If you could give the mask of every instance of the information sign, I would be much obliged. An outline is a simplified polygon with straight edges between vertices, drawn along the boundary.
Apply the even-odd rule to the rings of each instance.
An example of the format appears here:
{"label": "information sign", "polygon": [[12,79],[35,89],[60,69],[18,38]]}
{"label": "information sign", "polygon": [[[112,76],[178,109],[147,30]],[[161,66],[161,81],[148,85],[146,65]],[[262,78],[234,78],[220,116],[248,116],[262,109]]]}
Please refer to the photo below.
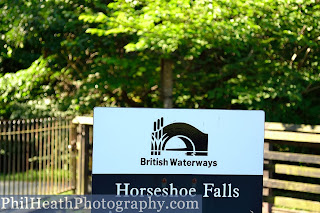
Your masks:
{"label": "information sign", "polygon": [[[93,167],[92,184],[94,194],[112,194],[122,197],[130,196],[135,197],[147,196],[162,197],[173,197],[200,196],[202,212],[232,213],[237,212],[260,213],[262,208],[263,158],[264,128],[264,111],[227,110],[163,109],[133,108],[99,108],[94,109]],[[161,211],[172,207],[163,206]]]}

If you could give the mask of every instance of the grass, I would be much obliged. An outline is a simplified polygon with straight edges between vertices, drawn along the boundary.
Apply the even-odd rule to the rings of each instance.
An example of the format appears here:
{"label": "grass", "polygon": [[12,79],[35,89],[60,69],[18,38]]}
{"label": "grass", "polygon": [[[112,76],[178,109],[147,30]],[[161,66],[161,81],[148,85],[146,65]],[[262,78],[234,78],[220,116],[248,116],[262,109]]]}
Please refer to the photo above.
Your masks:
{"label": "grass", "polygon": [[71,190],[64,192],[57,195],[74,195],[73,191]]}
{"label": "grass", "polygon": [[58,169],[50,170],[52,169],[48,169],[39,171],[35,170],[30,170],[27,172],[21,172],[13,174],[8,174],[0,173],[0,181],[4,180],[9,181],[25,181],[32,182],[39,181],[40,177],[42,181],[44,178],[45,180],[49,179],[50,181],[53,177],[54,180],[59,179],[61,179],[60,180],[64,178],[67,179],[71,178],[71,172],[67,170],[62,169]]}

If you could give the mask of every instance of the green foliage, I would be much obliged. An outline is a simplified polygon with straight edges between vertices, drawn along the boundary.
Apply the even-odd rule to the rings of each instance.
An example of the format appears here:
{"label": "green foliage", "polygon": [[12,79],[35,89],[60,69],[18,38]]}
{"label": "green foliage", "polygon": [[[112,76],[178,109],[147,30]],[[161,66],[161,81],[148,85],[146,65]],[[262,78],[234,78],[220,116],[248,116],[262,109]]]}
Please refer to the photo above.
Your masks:
{"label": "green foliage", "polygon": [[[121,33],[138,35],[138,40],[131,40],[125,47],[128,52],[148,49],[162,54],[166,57],[172,57],[176,51],[176,55],[184,55],[186,59],[198,56],[205,50],[211,49],[219,45],[219,42],[228,39],[231,45],[237,45],[237,40],[243,40],[246,35],[254,32],[257,27],[247,16],[252,14],[252,10],[248,10],[248,3],[240,1],[233,2],[225,1],[214,1],[201,0],[197,1],[183,0],[171,0],[165,2],[161,0],[147,1],[134,1],[118,0],[108,5],[113,12],[109,17],[101,13],[97,15],[83,15],[79,18],[89,22],[93,22],[105,24],[107,30],[96,28],[89,28],[87,32],[100,35],[121,34]],[[249,28],[242,32],[234,32],[243,30],[244,26]],[[183,51],[179,50],[183,47]]]}
{"label": "green foliage", "polygon": [[1,106],[0,117],[28,117],[40,114],[60,113],[65,114],[91,114],[93,106],[115,106],[160,107],[160,58],[167,58],[174,61],[174,107],[193,108],[260,109],[266,111],[267,120],[291,123],[302,123],[319,124],[320,114],[320,77],[319,73],[320,39],[320,6],[317,0],[298,1],[294,0],[260,0],[218,1],[202,0],[197,1],[183,0],[118,0],[114,2],[98,0],[52,1],[5,1],[0,4],[0,76]]}
{"label": "green foliage", "polygon": [[209,1],[169,0],[164,3],[160,0],[150,1],[134,1],[118,0],[108,5],[113,12],[109,15],[82,15],[79,19],[99,23],[99,28],[89,28],[87,32],[101,36],[116,35],[136,35],[125,47],[127,52],[147,50],[176,61],[175,68],[175,105],[179,107],[194,108],[220,108],[261,109],[265,110],[269,121],[318,123],[320,109],[319,104],[319,67],[318,63],[319,47],[319,22],[313,21],[320,18],[319,5],[314,1],[252,1]]}
{"label": "green foliage", "polygon": [[[39,116],[50,115],[50,111],[55,108],[49,104],[51,103],[49,86],[48,86],[50,79],[47,78],[47,74],[52,71],[48,67],[47,69],[48,59],[44,59],[41,57],[33,63],[29,68],[25,70],[21,70],[16,73],[8,73],[3,76],[0,80],[0,106],[1,110],[0,113],[5,117],[29,117],[29,115],[33,115],[35,117]],[[38,99],[38,95],[44,97],[44,99]]]}
{"label": "green foliage", "polygon": [[[3,70],[3,74],[8,73],[1,80],[1,101],[2,109],[0,116],[7,118],[14,118],[56,115],[64,115],[91,114],[94,106],[152,106],[157,87],[156,83],[160,77],[146,70],[156,69],[154,61],[158,60],[156,56],[152,56],[137,54],[124,54],[123,46],[127,43],[127,36],[116,37],[112,36],[103,38],[84,33],[91,24],[86,24],[78,19],[79,15],[84,12],[89,11],[94,13],[107,7],[100,1],[42,1],[39,5],[39,1],[25,1],[13,2],[9,1],[1,5],[3,10],[2,16],[7,23],[1,25],[3,42],[11,47],[14,52],[25,52],[21,55],[13,54],[10,58],[7,53],[4,58],[12,64],[13,68],[6,66],[3,62],[0,66]],[[17,72],[21,67],[30,68]],[[16,63],[18,59],[22,61],[24,65]],[[8,28],[11,23],[15,30]],[[30,55],[37,58],[28,60]],[[18,87],[15,81],[22,82]],[[23,31],[24,35],[20,36],[19,31]],[[40,75],[35,74],[41,69]],[[29,54],[24,53],[29,50]],[[22,91],[27,91],[27,95]]]}

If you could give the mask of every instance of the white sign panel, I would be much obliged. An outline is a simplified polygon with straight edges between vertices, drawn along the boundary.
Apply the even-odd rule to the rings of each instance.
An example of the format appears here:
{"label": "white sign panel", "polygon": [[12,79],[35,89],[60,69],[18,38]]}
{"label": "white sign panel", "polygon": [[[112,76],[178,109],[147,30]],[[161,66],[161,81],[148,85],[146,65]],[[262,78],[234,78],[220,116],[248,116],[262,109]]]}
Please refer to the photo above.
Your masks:
{"label": "white sign panel", "polygon": [[[94,115],[94,121],[93,174],[209,174],[262,175],[263,171],[264,111],[201,110],[177,109],[161,109],[95,108]],[[197,149],[201,142],[206,146],[202,151]],[[203,135],[203,140],[197,141]],[[158,129],[158,120],[161,121]]]}

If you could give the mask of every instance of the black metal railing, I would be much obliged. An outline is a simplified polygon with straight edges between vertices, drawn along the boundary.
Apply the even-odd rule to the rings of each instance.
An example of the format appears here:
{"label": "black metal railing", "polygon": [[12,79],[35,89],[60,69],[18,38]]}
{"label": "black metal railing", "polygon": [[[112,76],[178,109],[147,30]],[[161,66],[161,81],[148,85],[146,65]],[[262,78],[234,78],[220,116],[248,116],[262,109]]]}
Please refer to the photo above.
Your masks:
{"label": "black metal railing", "polygon": [[41,119],[17,120],[0,121],[0,195],[10,195],[39,194],[43,195],[48,194],[57,194],[75,189],[75,183],[74,170],[76,169],[74,164],[76,155],[72,150],[72,119],[58,118],[45,118]]}

